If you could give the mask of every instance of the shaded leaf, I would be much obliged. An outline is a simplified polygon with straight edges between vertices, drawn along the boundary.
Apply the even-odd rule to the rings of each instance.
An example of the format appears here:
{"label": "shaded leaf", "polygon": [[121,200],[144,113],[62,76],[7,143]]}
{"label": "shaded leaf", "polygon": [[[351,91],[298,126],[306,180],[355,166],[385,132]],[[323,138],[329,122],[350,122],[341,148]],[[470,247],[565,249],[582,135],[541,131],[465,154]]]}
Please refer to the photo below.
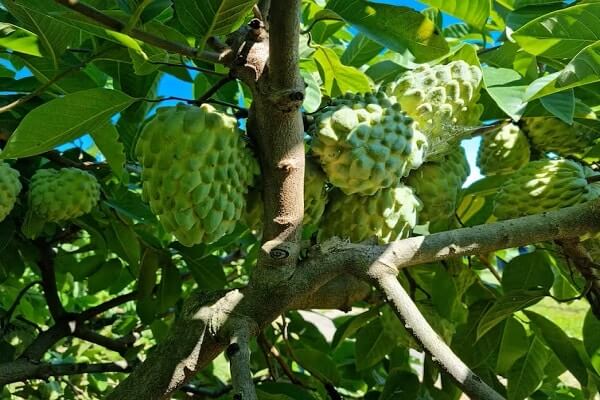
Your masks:
{"label": "shaded leaf", "polygon": [[507,293],[512,291],[534,289],[540,289],[548,290],[552,287],[554,280],[554,276],[547,256],[545,252],[538,251],[532,253],[521,255],[512,259],[505,267],[502,278],[502,284],[503,290]]}
{"label": "shaded leaf", "polygon": [[535,335],[525,355],[510,370],[507,377],[508,383],[507,390],[508,400],[520,400],[524,399],[536,390],[543,380],[544,374],[544,369],[547,363],[549,355],[548,350]]}
{"label": "shaded leaf", "polygon": [[525,110],[527,104],[524,100],[525,92],[528,86],[522,81],[522,77],[515,71],[510,69],[501,68],[485,67],[483,71],[484,82],[486,87],[487,92],[490,96],[503,111],[514,120],[518,121]]}
{"label": "shaded leaf", "polygon": [[369,39],[364,33],[360,32],[355,35],[351,42],[349,43],[341,57],[341,62],[346,65],[357,67],[361,66],[369,61],[379,54],[384,48],[381,44]]}
{"label": "shaded leaf", "polygon": [[116,177],[120,179],[126,179],[125,166],[126,159],[123,145],[119,139],[119,133],[116,128],[112,123],[108,122],[89,132],[98,148],[102,153],[113,172]]}
{"label": "shaded leaf", "polygon": [[294,350],[293,353],[294,357],[303,368],[307,369],[310,373],[318,378],[334,385],[338,385],[341,378],[336,364],[328,355],[317,350],[303,348]]}
{"label": "shaded leaf", "polygon": [[396,338],[387,331],[383,326],[382,321],[377,319],[368,323],[367,325],[360,329],[356,337],[355,354],[356,364],[357,370],[364,370],[372,367],[382,360],[385,356],[396,344]]}
{"label": "shaded leaf", "polygon": [[420,0],[421,2],[437,8],[450,15],[454,16],[479,29],[483,28],[491,12],[491,0]]}
{"label": "shaded leaf", "polygon": [[585,349],[592,365],[598,374],[600,374],[600,320],[595,317],[591,310],[589,310],[586,315],[583,328],[583,341]]}
{"label": "shaded leaf", "polygon": [[332,0],[327,4],[327,8],[370,38],[391,50],[403,53],[407,48],[419,62],[431,61],[448,53],[449,48],[436,25],[422,14],[410,8],[379,3],[363,0]]}
{"label": "shaded leaf", "polygon": [[496,366],[497,370],[500,374],[506,374],[516,361],[526,353],[529,343],[525,329],[521,323],[513,317],[507,319],[503,332],[499,350],[498,351],[498,358]]}

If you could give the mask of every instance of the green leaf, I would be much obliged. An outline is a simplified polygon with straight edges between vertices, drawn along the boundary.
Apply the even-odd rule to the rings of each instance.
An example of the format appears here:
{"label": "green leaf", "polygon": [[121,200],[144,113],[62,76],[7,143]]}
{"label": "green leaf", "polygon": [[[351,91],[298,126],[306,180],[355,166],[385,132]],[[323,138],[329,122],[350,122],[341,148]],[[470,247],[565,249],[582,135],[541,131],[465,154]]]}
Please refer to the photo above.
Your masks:
{"label": "green leaf", "polygon": [[166,312],[171,307],[175,305],[180,298],[181,294],[182,280],[177,268],[172,263],[168,262],[163,265],[162,269],[161,280],[158,289],[158,302],[159,312]]}
{"label": "green leaf", "polygon": [[581,50],[597,41],[600,36],[600,3],[590,3],[577,5],[543,15],[526,24],[513,33],[512,38],[528,52],[535,55],[541,55],[551,58],[572,58]]}
{"label": "green leaf", "polygon": [[375,319],[362,328],[361,328],[356,337],[355,354],[356,366],[358,370],[365,370],[372,367],[382,360],[396,345],[396,338],[389,333],[383,326],[381,320]]}
{"label": "green leaf", "polygon": [[279,382],[278,383],[266,381],[257,385],[256,389],[260,400],[315,400],[315,397],[308,391],[297,385],[289,383]]}
{"label": "green leaf", "polygon": [[396,369],[391,371],[386,380],[385,385],[378,400],[412,399],[419,399],[420,385],[419,379],[415,374],[398,369]]}
{"label": "green leaf", "polygon": [[329,48],[319,47],[314,54],[314,58],[319,68],[323,82],[323,86],[326,93],[333,97],[342,95],[348,92],[366,92],[371,90],[370,83],[367,77],[360,71],[353,67],[343,65],[335,52]]}
{"label": "green leaf", "polygon": [[475,28],[482,29],[486,23],[491,11],[491,0],[419,0],[421,2],[440,9],[444,12],[460,19],[464,21]]}
{"label": "green leaf", "polygon": [[342,63],[349,66],[360,67],[365,64],[379,54],[385,48],[378,43],[370,39],[363,33],[359,31],[348,45],[341,58]]}
{"label": "green leaf", "polygon": [[13,51],[36,56],[41,56],[37,35],[27,30],[12,24],[6,23],[0,23],[0,46]]}
{"label": "green leaf", "polygon": [[543,380],[544,374],[544,368],[547,363],[549,354],[546,348],[538,338],[534,336],[525,356],[519,360],[509,372],[507,376],[508,383],[507,390],[507,396],[508,400],[520,400],[524,399],[536,390]]}
{"label": "green leaf", "polygon": [[60,61],[57,68],[49,57],[36,57],[24,55],[18,58],[23,61],[38,81],[42,83],[47,83],[52,80],[58,75],[63,73],[64,71],[76,69],[54,83],[49,87],[53,90],[63,94],[71,93],[89,89],[97,88],[98,84],[91,79],[89,75],[86,74],[85,70],[81,70],[74,64],[64,62]]}
{"label": "green leaf", "polygon": [[514,120],[518,121],[522,116],[527,104],[524,100],[525,92],[528,86],[522,82],[522,78],[517,72],[511,69],[502,68],[484,67],[483,72],[484,81],[487,92],[490,96],[503,111]]}
{"label": "green leaf", "polygon": [[125,166],[126,159],[124,147],[119,138],[119,133],[116,128],[112,123],[108,122],[95,129],[90,131],[90,134],[99,150],[100,150],[111,168],[115,176],[121,180],[126,179]]}
{"label": "green leaf", "polygon": [[25,157],[36,155],[52,149],[56,146],[72,140],[101,126],[113,115],[125,109],[136,100],[119,91],[100,88],[96,88],[66,95],[43,104],[27,114],[10,138],[3,151],[0,155],[0,159]]}
{"label": "green leaf", "polygon": [[571,88],[571,90],[561,92],[542,97],[540,100],[542,105],[551,113],[563,121],[568,124],[572,124],[574,120],[573,121],[575,110],[575,99],[574,92]]}
{"label": "green leaf", "polygon": [[397,79],[400,74],[406,71],[406,68],[395,62],[391,60],[385,60],[373,64],[365,71],[366,75],[370,77],[375,83],[384,83],[382,84],[390,83]]}
{"label": "green leaf", "polygon": [[391,50],[402,53],[407,49],[414,55],[418,62],[431,61],[448,53],[449,49],[448,45],[435,24],[420,13],[410,8],[379,3],[363,0],[331,0],[327,5],[328,9],[334,12],[345,21],[353,26],[374,41]]}
{"label": "green leaf", "polygon": [[525,310],[525,313],[533,325],[534,329],[538,335],[542,337],[547,346],[554,352],[560,361],[573,375],[581,384],[583,388],[587,385],[588,379],[587,370],[576,349],[567,335],[560,327],[548,319],[534,312]]}
{"label": "green leaf", "polygon": [[137,281],[137,299],[147,299],[151,297],[156,283],[156,275],[160,262],[159,254],[153,249],[147,248],[144,253],[140,263],[139,273]]}
{"label": "green leaf", "polygon": [[552,286],[554,281],[554,276],[548,259],[545,252],[538,251],[513,258],[505,267],[502,278],[502,286],[505,293],[518,290],[539,289],[549,290]]}
{"label": "green leaf", "polygon": [[244,18],[256,2],[255,0],[207,0],[200,2],[196,0],[178,0],[174,2],[176,14],[181,24],[188,32],[201,39],[201,45],[202,47],[208,37],[213,36],[226,35],[240,26]]}
{"label": "green leaf", "polygon": [[497,371],[501,374],[506,374],[518,359],[522,357],[526,353],[529,343],[526,332],[522,324],[514,317],[511,317],[507,319],[502,335],[496,366]]}
{"label": "green leaf", "polygon": [[596,371],[596,373],[600,374],[600,320],[589,310],[586,315],[583,328],[583,338],[584,346],[593,367]]}
{"label": "green leaf", "polygon": [[497,299],[493,305],[485,312],[478,325],[477,330],[477,338],[480,338],[487,332],[499,323],[518,311],[539,302],[547,294],[546,290],[519,290],[507,293],[503,296]]}
{"label": "green leaf", "polygon": [[339,385],[340,380],[341,378],[336,364],[330,356],[317,350],[305,348],[293,350],[294,357],[300,365],[320,380],[323,380],[334,385]]}
{"label": "green leaf", "polygon": [[116,244],[120,246],[120,249],[126,260],[132,267],[138,267],[140,262],[141,252],[140,244],[138,240],[137,235],[131,226],[124,223],[119,220],[113,218],[110,222],[117,242]]}
{"label": "green leaf", "polygon": [[305,98],[303,102],[303,107],[305,111],[309,113],[314,112],[319,108],[322,100],[322,96],[319,83],[317,79],[312,72],[305,70],[301,69],[301,74],[303,78],[305,85]]}
{"label": "green leaf", "polygon": [[88,291],[91,293],[95,293],[108,288],[115,282],[116,277],[118,277],[123,265],[121,263],[118,259],[112,259],[105,263],[94,273],[88,278]]}
{"label": "green leaf", "polygon": [[350,337],[366,324],[372,320],[377,317],[377,310],[373,308],[367,311],[357,315],[349,318],[337,328],[333,338],[331,344],[332,349],[336,349],[344,340]]}
{"label": "green leaf", "polygon": [[227,285],[227,280],[223,268],[222,262],[219,257],[212,255],[207,255],[203,252],[199,252],[197,247],[188,248],[178,245],[177,250],[183,257],[199,287],[199,288],[207,290],[216,290],[221,289]]}
{"label": "green leaf", "polygon": [[556,86],[562,90],[600,81],[600,40],[599,40],[585,48],[572,59],[566,67],[562,70],[558,76]]}

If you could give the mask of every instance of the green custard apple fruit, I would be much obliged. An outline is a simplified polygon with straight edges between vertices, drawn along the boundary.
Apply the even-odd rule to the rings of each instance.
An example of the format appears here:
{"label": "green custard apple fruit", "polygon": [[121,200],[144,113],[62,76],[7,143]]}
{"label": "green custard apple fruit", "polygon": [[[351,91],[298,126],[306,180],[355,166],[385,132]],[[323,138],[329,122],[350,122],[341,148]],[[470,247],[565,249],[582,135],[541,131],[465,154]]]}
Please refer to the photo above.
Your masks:
{"label": "green custard apple fruit", "polygon": [[439,161],[426,163],[418,169],[412,172],[405,181],[408,186],[412,187],[416,194],[423,203],[423,208],[419,214],[419,224],[429,223],[429,232],[432,233],[449,229],[453,220],[462,186],[471,172],[464,150],[461,146],[455,146],[451,152],[442,157]]}
{"label": "green custard apple fruit", "polygon": [[533,146],[542,151],[547,152],[553,152],[564,157],[571,156],[581,158],[590,148],[600,136],[600,135],[592,129],[580,123],[575,122],[573,125],[569,125],[557,118],[551,117],[536,117],[524,119],[523,129],[532,142]]}
{"label": "green custard apple fruit", "polygon": [[576,162],[565,159],[557,159],[555,160],[542,160],[530,162],[512,175],[509,179],[505,181],[495,198],[493,215],[499,220],[514,218],[558,209],[593,200],[600,196],[600,183],[588,183],[586,178],[596,173]]}
{"label": "green custard apple fruit", "polygon": [[372,195],[380,189],[393,186],[411,170],[419,167],[423,161],[428,147],[426,138],[415,126],[412,121],[401,109],[395,98],[386,96],[382,91],[376,94],[350,95],[335,100],[323,111],[315,115],[315,122],[311,147],[313,152],[318,158],[331,184],[339,188],[346,194]]}
{"label": "green custard apple fruit", "polygon": [[142,166],[142,194],[144,199],[149,202],[152,212],[157,215],[165,230],[173,234],[181,244],[188,246],[200,243],[210,243],[233,231],[244,210],[246,194],[258,170],[258,165],[244,141],[243,132],[239,129],[235,118],[219,112],[209,105],[197,107],[179,105],[157,109],[156,115],[144,128],[140,134],[136,148],[136,154]]}
{"label": "green custard apple fruit", "polygon": [[530,156],[530,150],[529,143],[527,138],[516,124],[509,123],[501,128],[496,132],[492,132],[483,136],[477,157],[477,164],[480,169],[482,174],[487,176],[510,173],[516,171],[529,162]]}
{"label": "green custard apple fruit", "polygon": [[381,244],[408,237],[417,223],[417,216],[422,207],[422,203],[411,188],[398,182],[396,186],[382,189],[371,196],[347,195],[339,190],[334,190],[330,195],[330,199],[320,226],[319,240],[324,240],[335,236],[355,242],[360,242],[375,237]]}
{"label": "green custard apple fruit", "polygon": [[59,170],[51,169],[41,169],[36,171],[31,180],[29,198],[31,210],[38,216],[48,222],[59,222],[79,217],[88,213],[96,206],[100,197],[100,186],[95,176],[85,171],[75,168],[64,168]]}
{"label": "green custard apple fruit", "polygon": [[[304,193],[304,211],[303,224],[308,225],[317,226],[324,212],[327,201],[326,177],[318,164],[307,157],[305,164]],[[259,188],[252,187],[248,192],[246,204],[246,210],[244,216],[244,220],[247,225],[253,229],[260,229],[263,223],[263,206],[262,195]]]}
{"label": "green custard apple fruit", "polygon": [[392,92],[401,105],[403,110],[418,123],[420,129],[429,138],[430,152],[435,153],[442,153],[448,150],[446,144],[454,142],[453,138],[461,136],[464,127],[476,126],[483,111],[483,106],[477,103],[479,99],[482,82],[482,72],[479,67],[470,65],[463,61],[453,61],[448,64],[432,66],[424,65],[403,74],[393,87]]}
{"label": "green custard apple fruit", "polygon": [[20,175],[18,171],[12,168],[7,164],[1,161],[0,162],[0,222],[4,220],[12,210],[16,202],[18,194],[21,192],[22,186],[19,180]]}

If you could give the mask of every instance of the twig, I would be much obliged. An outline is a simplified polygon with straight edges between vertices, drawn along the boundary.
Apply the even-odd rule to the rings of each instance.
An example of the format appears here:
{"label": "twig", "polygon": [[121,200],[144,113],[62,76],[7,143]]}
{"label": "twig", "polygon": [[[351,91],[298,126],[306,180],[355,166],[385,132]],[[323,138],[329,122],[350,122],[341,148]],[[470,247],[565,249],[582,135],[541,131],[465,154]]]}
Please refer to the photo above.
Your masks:
{"label": "twig", "polygon": [[498,272],[485,256],[481,255],[478,257],[480,261],[488,270],[495,278],[501,285],[502,282],[502,278]]}
{"label": "twig", "polygon": [[600,182],[600,174],[598,174],[586,178],[588,184],[599,182]]}
{"label": "twig", "polygon": [[395,312],[402,321],[409,332],[422,344],[424,348],[445,371],[452,376],[464,392],[472,398],[491,400],[503,400],[504,398],[484,382],[447,346],[429,324],[398,280],[395,273],[383,273],[374,279],[377,287],[385,293]]}
{"label": "twig", "polygon": [[109,310],[120,305],[130,301],[135,300],[137,295],[137,291],[133,291],[116,297],[101,304],[83,311],[78,315],[78,320],[83,321],[88,320]]}
{"label": "twig", "polygon": [[234,78],[230,75],[227,76],[222,78],[218,81],[205,93],[198,99],[197,99],[195,103],[196,105],[200,105],[206,102],[220,89],[226,84],[234,80]]}
{"label": "twig", "polygon": [[37,246],[40,251],[40,258],[38,265],[41,273],[42,285],[49,310],[55,322],[59,321],[65,316],[66,312],[62,304],[58,295],[58,291],[54,269],[54,258],[55,256],[51,246],[43,240],[37,240],[36,242]]}
{"label": "twig", "polygon": [[183,64],[174,63],[166,62],[150,61],[151,64],[157,65],[161,65],[179,68],[184,68],[204,73],[208,75],[221,76],[228,76],[228,74],[219,72],[205,68]]}
{"label": "twig", "polygon": [[[191,58],[200,59],[212,63],[226,63],[226,54],[204,51],[179,43],[167,40],[135,28],[127,33],[132,37],[139,40],[172,53],[177,53]],[[55,2],[64,6],[85,16],[94,22],[117,32],[124,32],[126,25],[120,21],[104,13],[89,5],[82,3],[78,0],[55,0]]]}
{"label": "twig", "polygon": [[217,389],[211,389],[202,387],[198,387],[190,384],[189,385],[185,385],[180,388],[180,392],[181,391],[202,397],[201,398],[205,397],[214,398],[220,398],[225,395],[234,388],[230,385],[226,385],[221,388]]}
{"label": "twig", "polygon": [[134,343],[136,339],[134,336],[126,336],[121,338],[115,339],[107,337],[89,329],[83,327],[75,330],[73,336],[98,345],[123,355],[129,350]]}
{"label": "twig", "polygon": [[257,397],[250,367],[250,350],[249,346],[250,334],[250,328],[245,322],[240,322],[234,331],[230,340],[230,344],[226,350],[226,354],[230,362],[230,366],[232,385],[235,393],[234,398],[237,396],[241,399],[248,400],[257,400]]}
{"label": "twig", "polygon": [[285,374],[290,380],[293,383],[304,387],[305,385],[296,377],[291,369],[281,355],[279,351],[274,345],[270,343],[262,331],[258,337],[258,342],[260,346],[264,349],[266,358],[269,359],[269,356],[273,357],[281,368]]}
{"label": "twig", "polygon": [[336,21],[340,22],[342,21],[338,18],[328,17],[321,17],[323,18],[318,18],[313,20],[308,27],[300,32],[302,34],[309,34],[314,27],[318,22],[330,20],[332,21]]}
{"label": "twig", "polygon": [[[6,321],[4,324],[0,324],[0,328],[7,325],[10,321],[14,312],[20,303],[21,299],[22,299],[29,289],[38,284],[43,284],[39,279],[28,284],[20,290],[20,291],[11,306],[8,310],[2,320]],[[0,337],[2,336],[0,333]]]}
{"label": "twig", "polygon": [[104,168],[108,168],[108,164],[101,162],[80,162],[72,160],[61,155],[59,151],[55,150],[51,150],[40,155],[43,157],[58,164],[69,167],[72,167],[85,170],[96,170]]}

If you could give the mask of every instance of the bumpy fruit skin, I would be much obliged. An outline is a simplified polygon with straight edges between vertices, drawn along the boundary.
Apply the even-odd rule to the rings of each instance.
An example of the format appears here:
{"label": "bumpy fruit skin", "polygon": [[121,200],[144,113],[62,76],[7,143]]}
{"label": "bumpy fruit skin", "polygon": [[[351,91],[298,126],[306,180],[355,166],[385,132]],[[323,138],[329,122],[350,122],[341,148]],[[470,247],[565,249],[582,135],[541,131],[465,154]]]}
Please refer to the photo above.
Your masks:
{"label": "bumpy fruit skin", "polygon": [[476,126],[483,111],[483,106],[476,103],[479,99],[482,79],[482,72],[479,67],[470,65],[463,61],[455,61],[445,65],[428,66],[424,65],[403,74],[392,90],[393,95],[398,99],[404,111],[418,123],[420,129],[429,138],[431,150],[435,149],[449,142],[453,137],[461,134],[461,127]]}
{"label": "bumpy fruit skin", "polygon": [[19,180],[20,173],[0,160],[0,222],[4,220],[12,210],[16,202],[18,195],[22,188],[22,186]]}
{"label": "bumpy fruit skin", "polygon": [[496,132],[484,135],[478,153],[477,162],[482,174],[489,176],[514,172],[529,162],[530,156],[530,149],[528,140],[517,125],[511,123],[504,126]]}
{"label": "bumpy fruit skin", "polygon": [[502,186],[494,201],[494,216],[499,220],[514,218],[571,206],[596,199],[600,196],[600,183],[589,184],[585,178],[594,174],[592,170],[570,160],[562,159],[555,160],[541,160],[531,162],[512,175]]}
{"label": "bumpy fruit skin", "polygon": [[402,111],[400,106],[393,97],[389,97],[382,92],[375,94],[348,96],[333,101],[331,106],[316,115],[312,146],[312,151],[318,158],[331,184],[339,188],[346,194],[372,195],[380,189],[393,186],[412,169],[418,168],[423,162],[428,147],[426,138],[414,125],[412,120]]}
{"label": "bumpy fruit skin", "polygon": [[[327,202],[326,177],[318,164],[307,158],[305,164],[304,193],[304,209],[303,224],[308,225],[317,226],[324,212]],[[246,200],[246,209],[243,219],[247,226],[253,229],[260,229],[263,223],[263,204],[261,192],[258,188],[250,188]]]}
{"label": "bumpy fruit skin", "polygon": [[200,243],[210,243],[233,231],[244,209],[245,196],[254,176],[258,171],[258,165],[244,142],[242,133],[238,128],[236,119],[217,111],[210,105],[195,107],[180,105],[158,109],[156,117],[147,124],[141,133],[136,146],[136,154],[142,166],[142,194],[144,199],[149,202],[151,210],[158,216],[165,230],[173,234],[181,244],[188,246]]}
{"label": "bumpy fruit skin", "polygon": [[581,158],[590,148],[599,136],[593,129],[579,123],[575,123],[571,126],[557,118],[551,117],[536,117],[524,119],[523,127],[524,131],[530,139],[534,147],[545,152],[552,152],[565,157],[571,156]]}
{"label": "bumpy fruit skin", "polygon": [[76,218],[89,213],[98,202],[100,197],[100,186],[96,178],[88,172],[75,168],[65,168],[60,170],[48,169],[41,169],[36,171],[31,180],[29,198],[31,210],[47,222],[58,222]]}
{"label": "bumpy fruit skin", "polygon": [[471,172],[463,147],[457,146],[439,161],[426,163],[421,167],[411,173],[405,181],[408,186],[412,187],[418,197],[423,203],[423,208],[419,214],[419,224],[429,223],[429,232],[433,233],[449,229],[453,220],[462,186]]}
{"label": "bumpy fruit skin", "polygon": [[393,187],[382,189],[372,196],[346,195],[342,191],[335,190],[330,195],[330,200],[326,209],[319,234],[319,241],[335,236],[348,239],[353,242],[359,242],[374,237],[382,244],[402,238],[406,238],[417,223],[417,216],[422,207],[422,203],[411,188],[400,183]]}

